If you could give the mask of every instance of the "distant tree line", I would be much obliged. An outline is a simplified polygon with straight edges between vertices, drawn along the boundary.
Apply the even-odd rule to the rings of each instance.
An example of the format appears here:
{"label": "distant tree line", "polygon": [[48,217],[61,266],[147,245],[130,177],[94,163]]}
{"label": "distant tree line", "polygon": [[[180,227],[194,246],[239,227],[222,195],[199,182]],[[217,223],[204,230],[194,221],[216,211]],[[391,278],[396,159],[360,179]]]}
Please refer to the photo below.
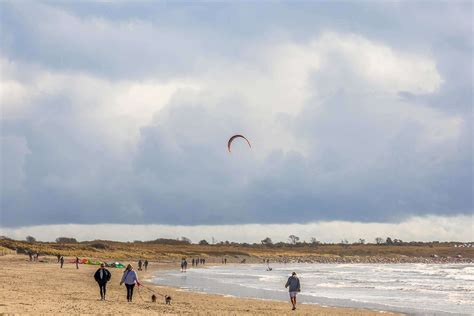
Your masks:
{"label": "distant tree line", "polygon": [[[302,240],[297,235],[292,234],[288,236],[287,242],[280,242],[274,243],[270,237],[266,237],[258,243],[242,243],[227,241],[217,241],[213,236],[211,243],[204,239],[200,240],[197,244],[201,245],[220,245],[262,247],[286,247],[290,246],[299,247],[306,247],[304,246],[316,247],[322,243],[315,238],[317,237],[311,237],[309,242]],[[376,245],[400,246],[403,245],[422,245],[439,243],[439,241],[425,242],[412,241],[410,242],[404,242],[400,239],[388,237],[384,239],[381,237],[376,237],[374,240]],[[167,238],[159,238],[154,240],[146,241],[135,240],[134,243],[166,244],[173,245],[188,245],[192,244],[192,239],[183,236],[175,239]],[[364,238],[360,238],[351,244],[347,239],[342,239],[338,244],[344,247],[348,247],[351,245],[362,245],[366,244],[366,240]],[[79,242],[75,238],[69,237],[59,237],[55,239],[55,243],[75,243]],[[36,243],[37,241],[35,237],[31,236],[28,236],[24,239],[29,243]],[[96,248],[105,248],[104,244],[100,243],[92,245]],[[2,235],[3,239],[9,239]],[[335,244],[333,243],[324,243],[327,244]]]}
{"label": "distant tree line", "polygon": [[77,240],[75,238],[69,237],[59,237],[55,239],[56,243],[77,243]]}

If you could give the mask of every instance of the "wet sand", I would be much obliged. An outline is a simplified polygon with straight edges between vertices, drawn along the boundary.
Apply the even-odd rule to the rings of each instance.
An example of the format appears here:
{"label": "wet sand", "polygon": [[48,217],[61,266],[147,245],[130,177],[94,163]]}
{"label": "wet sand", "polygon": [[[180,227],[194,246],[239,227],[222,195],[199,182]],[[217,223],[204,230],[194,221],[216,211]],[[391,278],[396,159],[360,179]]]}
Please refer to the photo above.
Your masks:
{"label": "wet sand", "polygon": [[[289,303],[282,302],[235,298],[215,295],[185,292],[174,288],[157,286],[144,282],[152,270],[178,268],[176,265],[151,262],[148,272],[138,271],[139,277],[146,287],[139,289],[135,288],[134,299],[130,304],[126,300],[126,291],[124,286],[119,285],[123,269],[108,268],[113,276],[107,287],[107,301],[101,301],[97,284],[92,277],[98,266],[80,265],[78,270],[72,263],[66,263],[61,270],[55,258],[47,258],[48,262],[29,262],[28,257],[21,255],[0,256],[1,271],[0,278],[0,313],[5,314],[112,314],[157,314],[176,315],[180,314],[217,315],[378,315],[382,313],[360,309],[322,307],[317,305],[307,304],[299,304],[296,312],[292,311]],[[164,298],[159,295],[156,303],[152,303],[150,290],[162,295],[166,294],[172,297],[172,305],[165,305]]]}

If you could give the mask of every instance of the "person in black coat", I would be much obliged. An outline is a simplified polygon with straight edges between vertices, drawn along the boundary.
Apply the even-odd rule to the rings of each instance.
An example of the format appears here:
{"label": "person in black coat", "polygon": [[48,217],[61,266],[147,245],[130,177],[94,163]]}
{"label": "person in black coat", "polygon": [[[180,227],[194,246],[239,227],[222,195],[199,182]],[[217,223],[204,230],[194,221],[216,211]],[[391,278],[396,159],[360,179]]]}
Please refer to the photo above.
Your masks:
{"label": "person in black coat", "polygon": [[111,278],[111,274],[106,268],[105,270],[105,266],[102,262],[99,269],[95,272],[94,277],[98,284],[100,289],[101,300],[105,300],[106,290],[106,284]]}

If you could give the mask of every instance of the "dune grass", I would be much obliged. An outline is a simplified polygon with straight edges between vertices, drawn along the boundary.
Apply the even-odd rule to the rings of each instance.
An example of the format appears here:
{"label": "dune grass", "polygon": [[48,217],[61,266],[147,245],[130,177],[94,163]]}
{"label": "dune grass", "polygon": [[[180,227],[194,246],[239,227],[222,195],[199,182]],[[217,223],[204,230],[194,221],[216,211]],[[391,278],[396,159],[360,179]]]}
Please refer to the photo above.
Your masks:
{"label": "dune grass", "polygon": [[139,258],[153,260],[177,260],[182,257],[224,257],[240,259],[248,257],[255,260],[263,258],[300,257],[335,256],[361,256],[398,257],[402,256],[413,257],[430,257],[434,255],[441,257],[452,257],[460,255],[464,258],[474,259],[474,248],[464,248],[454,247],[454,243],[435,243],[392,245],[358,244],[350,245],[330,244],[312,245],[308,244],[275,246],[251,245],[207,245],[185,244],[167,244],[148,242],[122,242],[98,240],[85,242],[71,243],[38,242],[32,243],[8,239],[0,239],[0,251],[5,248],[5,251],[15,250],[19,253],[37,252],[43,255],[61,255],[69,257],[75,256],[106,259],[111,258],[118,259]]}

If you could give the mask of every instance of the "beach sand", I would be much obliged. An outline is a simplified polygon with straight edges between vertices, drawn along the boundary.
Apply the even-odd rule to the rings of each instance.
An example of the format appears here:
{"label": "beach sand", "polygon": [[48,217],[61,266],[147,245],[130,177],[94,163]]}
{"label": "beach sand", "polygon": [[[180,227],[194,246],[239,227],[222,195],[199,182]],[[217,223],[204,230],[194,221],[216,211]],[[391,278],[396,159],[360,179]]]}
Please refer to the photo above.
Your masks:
{"label": "beach sand", "polygon": [[[98,286],[92,277],[98,266],[80,265],[78,270],[73,263],[65,263],[63,270],[56,262],[56,258],[47,258],[48,262],[29,262],[28,257],[19,255],[0,256],[1,273],[0,278],[0,314],[39,314],[149,314],[164,314],[173,315],[177,314],[220,315],[378,315],[381,313],[360,309],[338,308],[323,307],[310,304],[299,304],[296,312],[290,311],[290,304],[286,302],[267,301],[236,298],[205,294],[185,292],[174,288],[154,286],[145,282],[145,286],[161,294],[166,294],[172,296],[172,305],[165,305],[163,297],[159,296],[156,303],[152,303],[150,298],[151,293],[143,288],[134,292],[134,300],[131,304],[126,301],[126,291],[124,286],[119,286],[120,279],[123,269],[108,268],[112,275],[112,280],[108,283],[107,296],[107,301],[100,301]],[[178,268],[174,266],[151,263],[148,274],[139,270],[139,278],[145,280],[155,268]]]}

